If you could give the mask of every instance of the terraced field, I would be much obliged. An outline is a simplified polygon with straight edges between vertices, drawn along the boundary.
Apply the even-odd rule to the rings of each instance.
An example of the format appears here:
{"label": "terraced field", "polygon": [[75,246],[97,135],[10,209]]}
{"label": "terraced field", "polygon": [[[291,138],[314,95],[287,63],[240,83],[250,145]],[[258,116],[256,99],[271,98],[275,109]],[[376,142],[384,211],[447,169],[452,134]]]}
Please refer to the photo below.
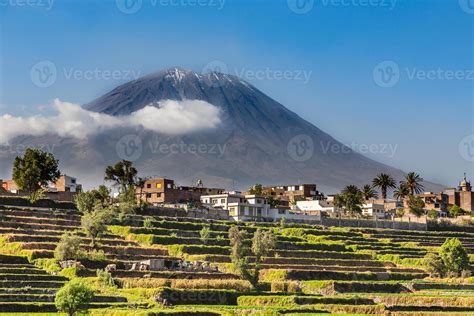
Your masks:
{"label": "terraced field", "polygon": [[[285,225],[262,223],[238,223],[240,229],[245,230],[249,240],[258,226],[273,230],[277,237],[277,248],[264,258],[260,276],[261,288],[253,290],[249,282],[240,279],[232,270],[230,255],[230,245],[227,232],[235,222],[209,221],[187,218],[148,217],[145,225],[145,216],[135,215],[123,222],[109,226],[109,233],[98,240],[99,246],[94,250],[103,253],[103,258],[88,258],[80,261],[86,268],[76,270],[74,276],[50,268],[55,247],[63,231],[77,231],[82,239],[84,249],[91,250],[90,241],[79,231],[80,215],[74,212],[9,208],[0,209],[0,285],[0,312],[54,312],[54,293],[71,277],[82,277],[93,285],[97,281],[96,270],[112,263],[118,268],[111,273],[119,287],[113,288],[97,287],[97,295],[90,307],[94,314],[126,315],[163,311],[170,313],[211,315],[254,314],[276,315],[280,314],[311,315],[319,313],[411,315],[415,313],[474,314],[474,281],[471,277],[463,280],[437,280],[429,278],[419,263],[427,252],[434,251],[449,237],[459,237],[470,253],[474,253],[474,234],[457,232],[424,232],[388,230],[327,228],[305,225]],[[154,258],[206,262],[210,263],[211,269],[167,269],[156,271],[131,271],[130,267],[136,262]],[[210,237],[204,241],[199,235],[203,227],[210,227]],[[167,307],[155,302],[158,297],[167,301]]]}

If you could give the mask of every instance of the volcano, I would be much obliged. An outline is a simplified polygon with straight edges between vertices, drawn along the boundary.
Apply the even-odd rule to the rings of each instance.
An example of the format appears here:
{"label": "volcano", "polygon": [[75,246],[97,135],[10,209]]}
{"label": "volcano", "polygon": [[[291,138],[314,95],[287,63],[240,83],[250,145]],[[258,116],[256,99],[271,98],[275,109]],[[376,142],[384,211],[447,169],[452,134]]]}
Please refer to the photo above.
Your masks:
{"label": "volcano", "polygon": [[[403,171],[372,160],[352,150],[245,81],[235,76],[216,72],[204,74],[178,68],[174,68],[151,74],[121,85],[93,101],[82,106],[87,110],[120,117],[129,115],[150,105],[159,107],[165,101],[201,100],[219,108],[221,123],[216,127],[186,134],[176,135],[155,132],[142,128],[121,128],[95,135],[85,140],[49,136],[39,137],[16,137],[15,142],[21,144],[54,144],[53,152],[60,161],[63,169],[76,176],[82,181],[94,185],[102,183],[104,168],[120,159],[132,160],[141,174],[148,176],[165,176],[176,180],[181,184],[191,184],[200,179],[206,186],[223,187],[229,189],[244,189],[257,182],[264,184],[282,184],[315,183],[328,194],[350,184],[361,185],[370,183],[377,174],[382,172],[390,174],[398,181],[406,175]],[[426,188],[439,188],[439,186],[425,183]],[[14,154],[8,157],[10,167]],[[0,170],[3,174],[9,170]]]}

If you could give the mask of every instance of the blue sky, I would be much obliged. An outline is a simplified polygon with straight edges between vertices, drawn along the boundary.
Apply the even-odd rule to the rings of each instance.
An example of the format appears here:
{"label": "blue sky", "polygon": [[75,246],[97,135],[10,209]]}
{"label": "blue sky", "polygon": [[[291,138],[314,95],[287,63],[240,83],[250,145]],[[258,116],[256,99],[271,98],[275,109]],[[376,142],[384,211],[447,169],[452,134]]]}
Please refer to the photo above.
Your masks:
{"label": "blue sky", "polygon": [[[223,65],[229,73],[238,74],[281,103],[341,141],[377,160],[408,171],[417,171],[427,179],[454,186],[465,171],[474,178],[474,127],[473,100],[474,0],[298,0],[302,11],[295,9],[295,0],[142,0],[126,14],[123,1],[28,0],[0,0],[0,113],[17,115],[48,114],[50,110],[42,106],[54,99],[84,104],[137,75],[175,66],[201,71],[209,65]],[[57,71],[54,82],[46,87],[39,87],[32,79],[32,67],[43,61],[52,61]],[[390,75],[390,69],[399,75],[386,84],[380,74]],[[116,73],[116,78],[107,78],[107,71]]]}

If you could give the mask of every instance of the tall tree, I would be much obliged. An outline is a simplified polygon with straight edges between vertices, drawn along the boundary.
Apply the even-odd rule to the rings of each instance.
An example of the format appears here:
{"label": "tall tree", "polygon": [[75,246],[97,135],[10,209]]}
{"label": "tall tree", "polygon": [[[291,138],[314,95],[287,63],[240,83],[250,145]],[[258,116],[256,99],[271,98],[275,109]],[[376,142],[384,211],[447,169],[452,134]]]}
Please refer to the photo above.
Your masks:
{"label": "tall tree", "polygon": [[380,173],[377,177],[373,179],[373,186],[380,189],[382,198],[385,200],[387,197],[387,193],[388,189],[393,188],[397,187],[396,186],[395,180],[389,175],[384,173]]}
{"label": "tall tree", "polygon": [[22,158],[19,156],[15,158],[13,169],[13,179],[20,190],[31,192],[37,191],[42,187],[47,186],[49,182],[54,182],[59,178],[60,174],[58,166],[58,160],[51,154],[38,149],[27,148]]}
{"label": "tall tree", "polygon": [[347,212],[353,215],[362,214],[362,206],[365,202],[363,194],[361,190],[354,185],[349,185],[342,190],[340,194],[336,195],[334,202],[335,206],[343,208]]}
{"label": "tall tree", "polygon": [[410,193],[410,192],[408,188],[405,183],[406,182],[400,182],[399,186],[396,188],[393,194],[396,199],[400,201],[401,201],[407,197]]}
{"label": "tall tree", "polygon": [[365,200],[377,199],[378,198],[378,194],[371,185],[367,184],[366,186],[365,184],[362,190],[362,193],[364,197]]}
{"label": "tall tree", "polygon": [[122,160],[118,162],[113,166],[108,166],[105,171],[105,180],[114,182],[116,185],[120,186],[122,193],[126,193],[130,186],[135,185],[135,180],[137,173],[137,169],[133,166],[132,161]]}
{"label": "tall tree", "polygon": [[405,182],[406,185],[409,190],[411,195],[418,194],[422,192],[423,192],[424,187],[421,183],[423,182],[423,178],[418,174],[414,172],[411,172],[406,175]]}
{"label": "tall tree", "polygon": [[263,188],[262,184],[257,183],[249,189],[249,193],[253,195],[259,195],[259,196],[263,195]]}

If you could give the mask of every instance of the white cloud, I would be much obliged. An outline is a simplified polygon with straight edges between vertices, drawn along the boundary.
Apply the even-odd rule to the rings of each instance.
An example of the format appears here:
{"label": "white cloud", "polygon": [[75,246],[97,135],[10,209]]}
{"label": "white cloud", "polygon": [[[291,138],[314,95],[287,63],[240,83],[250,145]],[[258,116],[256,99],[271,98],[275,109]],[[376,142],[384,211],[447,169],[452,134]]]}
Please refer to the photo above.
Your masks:
{"label": "white cloud", "polygon": [[6,114],[0,117],[0,143],[6,143],[13,138],[21,135],[38,136],[49,134],[54,134],[64,137],[71,137],[83,139],[109,129],[123,127],[136,127],[141,126],[148,130],[166,134],[183,134],[205,129],[216,128],[220,123],[220,109],[204,101],[196,100],[188,100],[180,101],[168,100],[161,102],[158,107],[149,105],[126,116],[113,116],[89,111],[76,104],[65,102],[55,99],[52,104],[58,115],[46,117],[42,116],[22,117],[16,117]]}

